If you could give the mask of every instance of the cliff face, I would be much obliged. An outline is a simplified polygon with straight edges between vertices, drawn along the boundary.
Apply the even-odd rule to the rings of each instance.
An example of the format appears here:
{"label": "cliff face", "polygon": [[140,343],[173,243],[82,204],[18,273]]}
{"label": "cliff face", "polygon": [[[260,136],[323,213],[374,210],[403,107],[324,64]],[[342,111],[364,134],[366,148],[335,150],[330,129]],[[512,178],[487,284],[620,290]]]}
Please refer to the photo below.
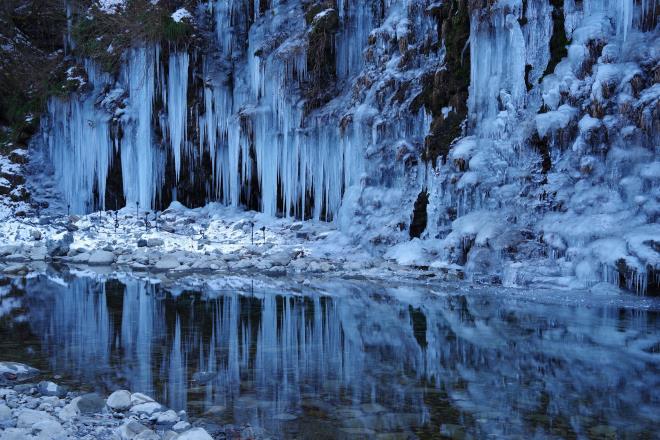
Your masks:
{"label": "cliff face", "polygon": [[[402,264],[446,268],[461,265],[472,278],[520,285],[525,283],[582,286],[604,280],[640,291],[657,290],[658,245],[658,101],[659,95],[657,5],[654,1],[566,0],[435,1],[427,0],[350,1],[340,0],[247,0],[122,2],[107,0],[66,4],[62,32],[66,97],[52,97],[33,145],[32,172],[53,177],[71,210],[82,212],[137,204],[159,209],[175,199],[196,207],[212,201],[259,210],[268,214],[331,221],[361,244]],[[47,200],[55,210],[54,198],[34,187],[34,201]]]}

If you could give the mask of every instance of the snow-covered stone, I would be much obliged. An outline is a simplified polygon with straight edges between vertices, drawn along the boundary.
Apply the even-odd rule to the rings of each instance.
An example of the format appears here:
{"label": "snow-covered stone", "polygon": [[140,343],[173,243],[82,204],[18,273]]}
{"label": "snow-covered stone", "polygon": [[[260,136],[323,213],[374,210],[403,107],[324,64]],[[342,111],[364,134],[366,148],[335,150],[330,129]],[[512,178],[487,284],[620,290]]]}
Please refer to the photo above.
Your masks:
{"label": "snow-covered stone", "polygon": [[212,438],[205,429],[201,428],[194,428],[180,434],[177,438],[177,440],[212,440]]}
{"label": "snow-covered stone", "polygon": [[117,390],[111,394],[107,399],[106,403],[109,408],[115,411],[124,411],[128,410],[132,406],[131,397],[131,393],[126,390]]}
{"label": "snow-covered stone", "polygon": [[46,412],[30,409],[23,409],[18,412],[17,419],[17,428],[30,428],[34,425],[40,422],[52,422],[56,421],[55,418]]}
{"label": "snow-covered stone", "polygon": [[115,262],[115,257],[114,253],[108,251],[100,250],[94,250],[89,257],[88,264],[93,265],[110,265]]}

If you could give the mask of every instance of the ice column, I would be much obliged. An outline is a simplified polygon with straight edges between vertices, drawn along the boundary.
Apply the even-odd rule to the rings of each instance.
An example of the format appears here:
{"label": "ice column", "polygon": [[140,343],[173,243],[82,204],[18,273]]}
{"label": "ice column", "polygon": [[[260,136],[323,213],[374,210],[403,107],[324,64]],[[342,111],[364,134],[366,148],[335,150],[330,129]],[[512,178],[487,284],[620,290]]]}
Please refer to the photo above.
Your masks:
{"label": "ice column", "polygon": [[526,93],[524,77],[525,73],[525,41],[516,16],[501,9],[496,9],[486,14],[481,11],[475,11],[471,17],[470,47],[471,59],[471,79],[468,102],[470,125],[487,136],[496,135],[497,128],[480,122],[496,117],[503,106],[516,110],[524,105]]}
{"label": "ice column", "polygon": [[[104,74],[93,62],[86,62],[85,66],[92,91],[86,95],[74,94],[68,99],[52,98],[48,103],[48,125],[43,131],[50,158],[53,164],[55,175],[66,201],[71,207],[71,212],[84,213],[92,211],[95,189],[99,197],[99,204],[103,209],[107,175],[111,162],[113,147],[110,136],[109,123],[110,116],[95,106],[96,97],[110,81],[109,75]],[[75,70],[69,70],[70,76]]]}
{"label": "ice column", "polygon": [[164,158],[155,151],[152,136],[152,114],[155,86],[155,61],[158,50],[153,48],[143,47],[130,50],[127,61],[122,71],[122,81],[125,85],[129,94],[129,107],[122,120],[124,127],[124,136],[121,140],[121,154],[124,192],[128,206],[139,202],[142,207],[151,207],[161,184],[164,172]]}
{"label": "ice column", "polygon": [[172,53],[169,58],[168,70],[167,93],[165,100],[167,107],[168,132],[175,163],[175,169],[177,180],[179,179],[181,168],[181,158],[187,143],[187,99],[189,56],[187,52]]}

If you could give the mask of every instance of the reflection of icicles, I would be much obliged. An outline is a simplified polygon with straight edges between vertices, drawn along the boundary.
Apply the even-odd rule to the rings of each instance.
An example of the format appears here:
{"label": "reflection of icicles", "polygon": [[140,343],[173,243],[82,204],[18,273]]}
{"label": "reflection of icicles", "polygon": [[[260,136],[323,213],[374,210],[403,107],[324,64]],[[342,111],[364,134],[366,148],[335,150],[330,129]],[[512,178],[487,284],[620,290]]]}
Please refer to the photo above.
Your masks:
{"label": "reflection of icicles", "polygon": [[167,399],[168,405],[177,410],[185,409],[186,405],[186,361],[185,357],[182,353],[181,328],[180,319],[177,314],[175,329],[175,334],[169,359],[168,378],[168,386],[167,384],[168,394]]}
{"label": "reflection of icicles", "polygon": [[[77,280],[55,296],[55,303],[50,315],[50,333],[46,333],[46,346],[55,347],[61,352],[53,358],[55,369],[62,368],[72,368],[84,377],[89,378],[92,372],[88,367],[91,363],[101,369],[109,368],[111,338],[110,333],[110,322],[104,285],[100,286],[86,280]],[[65,365],[57,365],[62,359]]]}
{"label": "reflection of icicles", "polygon": [[151,287],[138,281],[127,282],[123,303],[121,334],[121,343],[126,355],[126,366],[128,370],[133,370],[126,373],[131,385],[131,390],[154,394],[152,370],[152,347],[154,332],[154,321],[155,317],[153,296],[150,295]]}

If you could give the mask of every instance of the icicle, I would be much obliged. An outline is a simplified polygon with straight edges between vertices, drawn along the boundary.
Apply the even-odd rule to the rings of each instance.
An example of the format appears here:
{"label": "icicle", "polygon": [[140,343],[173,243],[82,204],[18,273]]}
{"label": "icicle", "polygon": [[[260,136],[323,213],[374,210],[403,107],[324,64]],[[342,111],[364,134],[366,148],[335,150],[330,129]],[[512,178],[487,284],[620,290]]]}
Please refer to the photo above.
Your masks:
{"label": "icicle", "polygon": [[168,122],[168,131],[175,162],[175,169],[177,182],[179,178],[181,169],[181,157],[187,141],[187,99],[189,56],[187,52],[172,53],[169,58],[167,89],[167,98],[165,102],[167,108]]}
{"label": "icicle", "polygon": [[71,212],[82,213],[90,212],[94,207],[94,190],[98,193],[100,207],[105,208],[105,192],[108,170],[111,164],[113,148],[110,136],[109,122],[110,116],[95,106],[96,97],[112,79],[91,62],[85,62],[85,68],[89,82],[93,88],[92,92],[84,96],[75,94],[66,100],[54,98],[49,101],[47,126],[43,130],[50,158],[53,164],[55,175],[67,203],[71,208]]}
{"label": "icicle", "polygon": [[375,26],[374,6],[369,2],[364,1],[340,0],[338,3],[339,15],[342,22],[341,34],[337,37],[336,59],[338,76],[342,79],[349,78],[360,72],[364,64],[363,54],[369,35]]}
{"label": "icicle", "polygon": [[525,42],[516,16],[501,9],[495,9],[485,17],[478,11],[473,13],[471,17],[470,48],[472,60],[479,60],[471,63],[471,79],[468,102],[470,123],[486,136],[497,135],[498,125],[492,127],[481,123],[498,115],[502,101],[503,93],[510,97],[510,105],[516,110],[524,105],[526,96],[525,83]]}
{"label": "icicle", "polygon": [[122,81],[128,88],[130,107],[123,119],[125,135],[121,142],[122,173],[125,197],[128,205],[132,205],[138,202],[145,208],[152,208],[158,189],[161,185],[164,174],[164,157],[158,155],[153,146],[152,131],[152,111],[155,89],[155,61],[157,57],[154,49],[143,47],[130,50],[127,61],[122,72]]}

